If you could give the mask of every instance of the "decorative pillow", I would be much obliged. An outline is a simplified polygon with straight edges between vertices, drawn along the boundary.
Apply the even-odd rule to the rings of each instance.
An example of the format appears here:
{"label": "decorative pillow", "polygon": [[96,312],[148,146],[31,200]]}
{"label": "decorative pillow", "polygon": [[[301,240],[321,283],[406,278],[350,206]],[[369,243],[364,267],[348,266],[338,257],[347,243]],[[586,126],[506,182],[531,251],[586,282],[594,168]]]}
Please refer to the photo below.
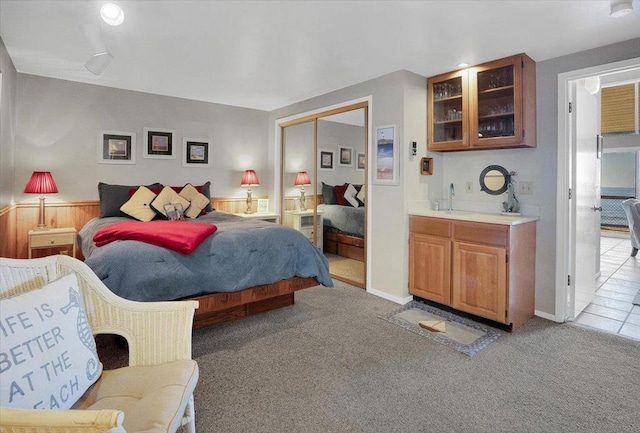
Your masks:
{"label": "decorative pillow", "polygon": [[[100,218],[109,217],[125,217],[127,215],[120,211],[121,206],[130,199],[129,189],[136,190],[139,185],[112,185],[100,182],[98,185],[99,198],[100,202]],[[164,186],[159,183],[155,183],[145,186],[149,188],[161,188]]]}
{"label": "decorative pillow", "polygon": [[102,374],[102,365],[98,359],[94,338],[88,322],[75,274],[69,274],[42,287],[10,298],[0,299],[0,309],[2,316],[0,347],[0,407],[31,409],[69,409]]}
{"label": "decorative pillow", "polygon": [[151,203],[151,207],[158,213],[166,218],[167,218],[167,214],[165,210],[164,206],[168,204],[175,204],[177,203],[182,205],[183,209],[187,209],[191,203],[182,197],[175,191],[169,186],[165,186],[159,194],[155,198]]}
{"label": "decorative pillow", "polygon": [[337,204],[337,200],[335,191],[335,187],[333,185],[329,185],[322,182],[322,187],[323,203],[326,204]]}
{"label": "decorative pillow", "polygon": [[337,185],[334,187],[336,199],[338,205],[347,206],[349,206],[349,204],[344,197],[344,194],[348,184],[343,184],[345,185]]}
{"label": "decorative pillow", "polygon": [[186,184],[182,189],[179,194],[182,197],[190,202],[189,206],[184,213],[187,217],[191,218],[195,218],[200,215],[202,211],[210,201],[209,199],[202,194],[198,192],[196,188],[190,184]]}
{"label": "decorative pillow", "polygon": [[365,198],[365,189],[362,185],[356,196],[356,199],[359,200],[360,204],[360,206],[364,206]]}
{"label": "decorative pillow", "polygon": [[156,215],[157,215],[153,208],[151,208],[150,203],[156,198],[156,193],[149,189],[141,185],[132,196],[120,209],[124,213],[140,221],[147,222],[153,220]]}
{"label": "decorative pillow", "polygon": [[352,184],[348,184],[348,185],[344,193],[344,198],[351,206],[355,207],[359,207],[359,203],[355,196],[359,193],[356,189]]}

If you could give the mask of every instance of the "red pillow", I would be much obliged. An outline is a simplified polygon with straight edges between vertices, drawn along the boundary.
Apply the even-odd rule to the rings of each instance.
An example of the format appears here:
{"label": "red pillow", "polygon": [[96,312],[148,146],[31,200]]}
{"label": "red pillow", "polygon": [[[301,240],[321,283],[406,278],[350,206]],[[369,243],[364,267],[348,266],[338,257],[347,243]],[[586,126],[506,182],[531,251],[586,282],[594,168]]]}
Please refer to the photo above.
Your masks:
{"label": "red pillow", "polygon": [[350,205],[344,197],[344,195],[345,191],[348,186],[348,184],[343,184],[345,185],[337,185],[334,187],[336,198],[338,205],[346,206],[350,206]]}

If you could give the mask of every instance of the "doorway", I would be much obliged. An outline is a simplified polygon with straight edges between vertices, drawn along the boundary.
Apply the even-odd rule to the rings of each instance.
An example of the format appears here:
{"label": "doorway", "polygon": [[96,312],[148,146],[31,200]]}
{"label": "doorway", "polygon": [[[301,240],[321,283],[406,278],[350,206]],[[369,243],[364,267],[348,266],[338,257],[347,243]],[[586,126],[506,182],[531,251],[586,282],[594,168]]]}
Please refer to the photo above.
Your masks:
{"label": "doorway", "polygon": [[[617,77],[640,73],[640,57],[624,61],[560,74],[558,81],[558,169],[556,247],[556,321],[561,322],[573,320],[591,301],[595,295],[596,283],[596,271],[599,267],[600,251],[600,232],[594,228],[599,226],[600,215],[599,170],[599,160],[596,166],[597,173],[593,173],[598,184],[580,188],[578,184],[581,180],[580,173],[584,171],[584,164],[590,164],[602,153],[602,140],[596,140],[596,136],[599,132],[599,98],[594,105],[594,100],[588,96],[589,90],[594,94],[592,77],[611,82]],[[584,115],[585,111],[589,112],[583,120],[588,124],[592,122],[595,114],[596,130],[589,130],[583,138],[586,144],[579,148],[581,130],[578,115]],[[596,194],[594,198],[581,194],[581,190]],[[586,129],[593,129],[593,122]]]}
{"label": "doorway", "polygon": [[303,232],[328,259],[331,277],[367,289],[367,249],[368,187],[369,99],[358,102],[352,102],[278,120],[276,125],[280,159],[280,198],[281,219],[283,223]]}

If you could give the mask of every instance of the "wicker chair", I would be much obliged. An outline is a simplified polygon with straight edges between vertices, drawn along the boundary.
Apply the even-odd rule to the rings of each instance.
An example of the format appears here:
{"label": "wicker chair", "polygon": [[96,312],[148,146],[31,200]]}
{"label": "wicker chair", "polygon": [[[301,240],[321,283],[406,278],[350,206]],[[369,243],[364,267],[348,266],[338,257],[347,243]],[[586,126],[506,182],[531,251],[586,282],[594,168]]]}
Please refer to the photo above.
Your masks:
{"label": "wicker chair", "polygon": [[622,202],[622,206],[628,219],[628,224],[630,232],[631,245],[632,247],[631,256],[635,258],[640,248],[640,200],[634,199],[628,199]]}
{"label": "wicker chair", "polygon": [[[117,334],[125,338],[129,346],[129,367],[105,371],[100,378],[71,410],[8,409],[0,407],[0,432],[104,432],[119,433],[138,430],[153,431],[174,431],[184,424],[189,433],[195,433],[195,418],[193,393],[198,377],[197,363],[191,360],[191,339],[193,315],[199,304],[195,301],[163,302],[136,302],[123,299],[111,292],[83,262],[67,256],[59,255],[42,258],[25,260],[0,258],[0,298],[8,297],[41,287],[45,284],[71,272],[76,273],[90,324],[94,334]],[[128,408],[125,400],[107,396],[106,400],[119,402],[121,407],[103,407],[99,400],[105,395],[95,395],[106,391],[94,391],[102,381],[102,389],[136,388],[136,378],[147,373],[147,379],[166,375],[168,370],[172,386],[178,385],[179,390],[173,399],[156,390],[155,395],[141,396],[147,398],[147,408],[142,397],[135,402],[136,408]],[[165,410],[160,414],[165,422],[160,428],[156,419],[146,419],[150,408],[158,406],[154,399],[161,398]],[[172,407],[172,411],[167,411],[166,407]]]}

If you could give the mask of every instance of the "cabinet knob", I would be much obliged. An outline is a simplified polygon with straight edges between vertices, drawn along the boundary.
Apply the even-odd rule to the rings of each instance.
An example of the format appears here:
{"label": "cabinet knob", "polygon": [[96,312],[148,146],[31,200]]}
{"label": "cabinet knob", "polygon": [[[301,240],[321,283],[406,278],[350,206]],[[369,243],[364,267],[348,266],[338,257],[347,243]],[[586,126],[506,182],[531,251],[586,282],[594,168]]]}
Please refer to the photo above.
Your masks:
{"label": "cabinet knob", "polygon": [[52,240],[51,239],[50,244],[54,244],[54,240]]}

